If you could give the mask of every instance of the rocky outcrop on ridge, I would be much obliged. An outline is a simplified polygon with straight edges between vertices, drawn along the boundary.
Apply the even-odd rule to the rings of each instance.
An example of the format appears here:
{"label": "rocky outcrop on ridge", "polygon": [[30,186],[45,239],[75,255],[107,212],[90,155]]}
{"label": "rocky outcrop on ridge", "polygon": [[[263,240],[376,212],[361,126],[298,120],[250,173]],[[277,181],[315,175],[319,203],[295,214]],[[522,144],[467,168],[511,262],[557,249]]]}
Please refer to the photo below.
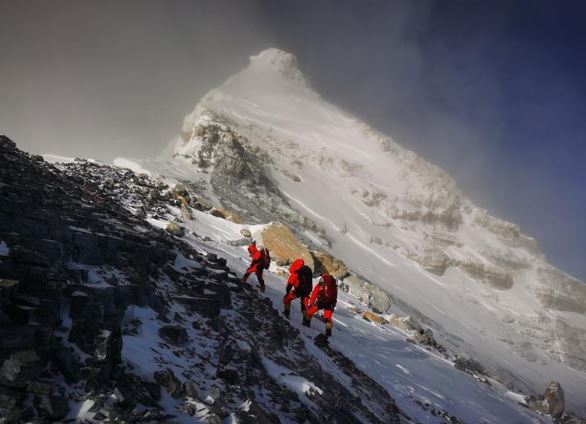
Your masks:
{"label": "rocky outcrop on ridge", "polygon": [[[170,219],[169,210],[181,207],[170,186],[127,170],[81,160],[56,167],[21,151],[7,137],[0,137],[0,396],[0,423],[73,421],[122,422],[170,422],[180,415],[214,423],[232,417],[242,422],[278,422],[281,418],[291,422],[409,422],[386,392],[341,354],[329,348],[316,361],[295,329],[281,319],[268,300],[262,300],[250,287],[239,285],[237,277],[216,254],[187,245],[176,235],[154,228],[144,220]],[[296,392],[289,379],[314,387],[304,393]]]}
{"label": "rocky outcrop on ridge", "polygon": [[275,260],[278,265],[289,265],[295,260],[299,258],[303,259],[306,265],[314,270],[315,266],[313,257],[310,252],[285,225],[277,222],[270,224],[258,234],[258,238],[263,245],[271,251],[271,257]]}

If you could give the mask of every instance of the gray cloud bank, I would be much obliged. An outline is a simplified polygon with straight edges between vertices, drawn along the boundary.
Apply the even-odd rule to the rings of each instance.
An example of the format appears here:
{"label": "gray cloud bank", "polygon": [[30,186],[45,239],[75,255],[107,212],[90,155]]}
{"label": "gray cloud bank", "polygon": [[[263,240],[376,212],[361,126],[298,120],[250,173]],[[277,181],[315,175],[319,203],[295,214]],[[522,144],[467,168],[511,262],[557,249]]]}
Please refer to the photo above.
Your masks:
{"label": "gray cloud bank", "polygon": [[[573,105],[580,112],[582,92],[578,92],[570,75],[543,60],[533,40],[511,35],[512,17],[517,13],[512,2],[498,2],[482,7],[480,2],[453,2],[451,8],[434,1],[237,1],[67,1],[1,0],[0,9],[0,129],[26,150],[109,160],[117,156],[151,157],[158,155],[180,127],[183,116],[190,112],[199,98],[247,64],[248,56],[273,45],[297,54],[304,71],[324,97],[345,108],[448,171],[472,199],[495,214],[520,224],[524,232],[536,237],[553,263],[586,279],[586,265],[582,258],[586,239],[581,220],[586,212],[586,199],[579,181],[584,171],[576,169],[576,161],[560,153],[569,150],[574,157],[586,152],[570,135],[580,133],[567,109]],[[533,141],[550,132],[550,143]]]}

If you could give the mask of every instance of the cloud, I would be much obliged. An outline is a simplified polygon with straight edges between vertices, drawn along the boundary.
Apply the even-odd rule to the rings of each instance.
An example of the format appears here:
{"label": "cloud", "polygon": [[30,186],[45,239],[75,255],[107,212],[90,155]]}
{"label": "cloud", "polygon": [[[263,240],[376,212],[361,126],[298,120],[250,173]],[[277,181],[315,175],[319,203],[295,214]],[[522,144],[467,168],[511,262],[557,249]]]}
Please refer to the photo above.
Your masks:
{"label": "cloud", "polygon": [[183,118],[205,93],[245,66],[249,56],[271,46],[295,52],[305,73],[324,96],[449,172],[468,196],[494,214],[519,224],[526,233],[536,236],[553,262],[586,278],[586,266],[579,255],[586,247],[586,236],[575,230],[586,210],[586,196],[580,186],[586,174],[579,158],[586,154],[582,136],[586,130],[583,120],[586,62],[578,52],[585,40],[578,14],[533,1],[530,8],[508,2],[466,2],[347,0],[308,2],[282,0],[202,1],[63,1],[6,0],[0,3],[0,99],[0,129],[26,150],[109,160],[117,156],[156,157],[178,132]]}

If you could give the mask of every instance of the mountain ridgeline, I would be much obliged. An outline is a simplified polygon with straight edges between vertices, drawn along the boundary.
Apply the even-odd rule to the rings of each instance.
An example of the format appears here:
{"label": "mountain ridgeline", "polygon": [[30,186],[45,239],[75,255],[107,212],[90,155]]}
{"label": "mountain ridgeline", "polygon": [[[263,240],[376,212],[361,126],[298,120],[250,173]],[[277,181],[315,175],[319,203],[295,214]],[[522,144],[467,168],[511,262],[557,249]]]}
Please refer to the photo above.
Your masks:
{"label": "mountain ridgeline", "polygon": [[[0,424],[28,422],[326,423],[530,423],[583,424],[569,412],[586,416],[586,285],[548,264],[534,239],[522,234],[518,226],[493,217],[473,204],[458,188],[448,174],[321,98],[301,71],[293,54],[270,48],[251,58],[249,66],[209,92],[185,119],[172,154],[156,159],[116,159],[113,166],[91,160],[29,155],[8,138],[0,135]],[[325,270],[338,280],[337,303],[325,339],[319,312],[308,328],[296,303],[283,314],[289,265],[299,257],[314,271],[312,285]],[[247,249],[253,240],[269,250],[272,260],[260,291],[255,274],[245,282],[241,279],[249,264]]]}
{"label": "mountain ridgeline", "polygon": [[402,307],[434,329],[448,347],[474,355],[496,375],[519,386],[534,389],[544,387],[551,378],[559,379],[568,390],[571,404],[585,408],[580,389],[586,386],[586,285],[548,264],[533,238],[522,234],[518,226],[491,216],[463,195],[448,174],[321,98],[303,76],[293,55],[271,48],[251,58],[250,65],[207,94],[185,119],[172,159],[194,169],[200,178],[208,178],[212,189],[223,204],[238,211],[249,223],[276,220],[286,223],[313,246],[337,256],[366,281],[384,290]]}

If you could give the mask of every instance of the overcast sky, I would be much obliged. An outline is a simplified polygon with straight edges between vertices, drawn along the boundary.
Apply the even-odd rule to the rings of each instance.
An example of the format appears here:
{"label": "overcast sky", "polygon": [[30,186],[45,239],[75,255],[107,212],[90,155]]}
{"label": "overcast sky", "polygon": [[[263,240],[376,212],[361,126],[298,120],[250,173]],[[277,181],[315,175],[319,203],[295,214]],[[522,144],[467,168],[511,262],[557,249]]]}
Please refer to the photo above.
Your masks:
{"label": "overcast sky", "polygon": [[320,1],[216,1],[84,1],[0,0],[0,131],[15,140],[23,150],[110,160],[117,156],[142,157],[156,156],[178,132],[183,118],[204,94],[247,65],[248,57],[268,47],[279,47],[296,54],[305,73],[322,95],[449,172],[468,196],[495,215],[519,224],[524,233],[535,236],[549,259],[559,267],[586,280],[586,225],[586,166],[586,54],[586,12],[582,1],[394,1],[390,0]]}

